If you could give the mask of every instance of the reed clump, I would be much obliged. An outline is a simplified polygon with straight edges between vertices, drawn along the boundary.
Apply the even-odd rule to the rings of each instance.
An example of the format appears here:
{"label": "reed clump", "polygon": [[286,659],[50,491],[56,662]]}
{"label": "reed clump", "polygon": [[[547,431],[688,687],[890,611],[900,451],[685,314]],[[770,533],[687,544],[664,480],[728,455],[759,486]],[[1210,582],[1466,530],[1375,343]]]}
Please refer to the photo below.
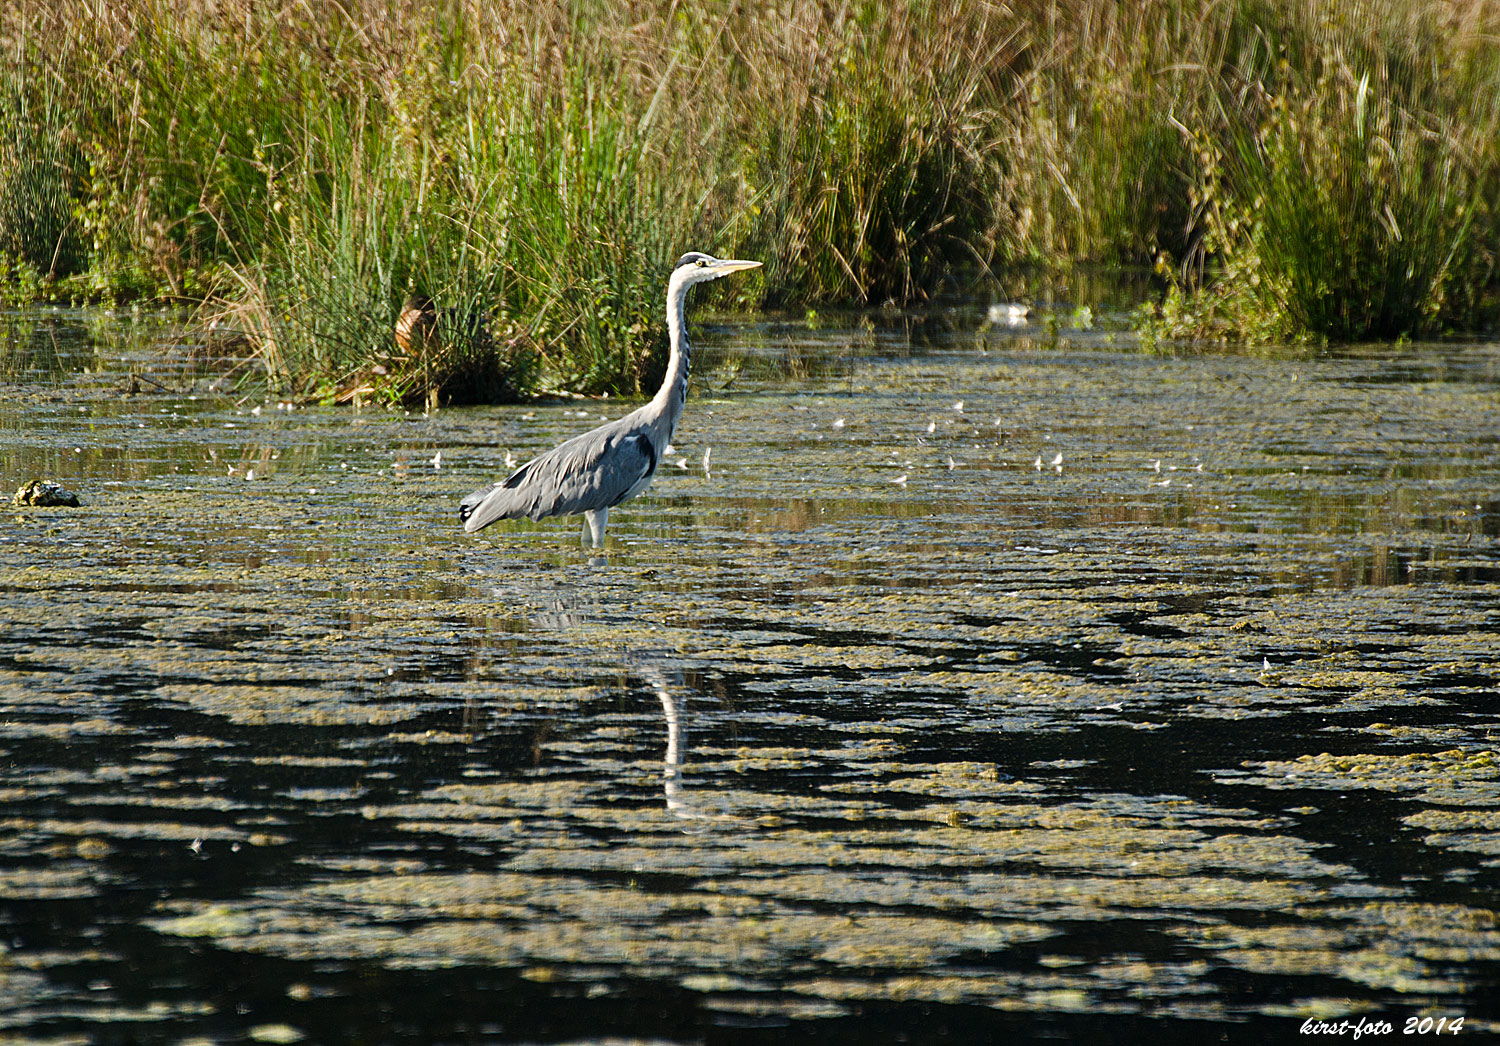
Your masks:
{"label": "reed clump", "polygon": [[[0,92],[0,282],[7,296],[185,300],[253,346],[259,374],[288,396],[431,401],[518,397],[549,388],[631,394],[652,383],[665,349],[659,290],[669,262],[689,247],[764,259],[765,269],[727,290],[730,305],[913,302],[995,269],[1092,263],[1155,266],[1161,292],[1138,315],[1150,337],[1355,338],[1484,329],[1500,295],[1500,6],[1486,0],[1152,0],[1131,6],[1100,0],[914,0],[893,4],[700,5],[386,0],[274,7],[241,0],[130,0],[84,11],[53,0],[23,0],[0,11],[0,42],[13,74]],[[395,323],[412,295],[430,297],[437,317],[428,336],[397,345]]]}
{"label": "reed clump", "polygon": [[1240,85],[1234,96],[1223,98],[1190,129],[1195,156],[1190,193],[1196,238],[1176,271],[1162,261],[1169,288],[1158,331],[1262,340],[1314,337],[1341,341],[1431,335],[1484,328],[1493,323],[1500,243],[1500,150],[1497,146],[1500,77],[1499,18],[1476,3],[1459,25],[1437,16],[1461,9],[1387,2],[1307,8],[1300,20],[1268,4],[1260,5],[1254,33],[1240,41],[1228,81]]}

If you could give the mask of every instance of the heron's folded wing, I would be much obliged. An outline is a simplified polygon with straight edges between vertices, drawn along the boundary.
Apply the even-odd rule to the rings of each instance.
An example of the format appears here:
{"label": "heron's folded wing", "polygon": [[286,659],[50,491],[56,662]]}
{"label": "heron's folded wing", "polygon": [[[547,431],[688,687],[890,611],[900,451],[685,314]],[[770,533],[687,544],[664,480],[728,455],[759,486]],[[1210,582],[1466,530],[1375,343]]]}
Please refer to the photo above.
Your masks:
{"label": "heron's folded wing", "polygon": [[506,480],[486,490],[477,491],[463,500],[460,512],[468,532],[476,531],[496,520],[526,516],[535,520],[554,515],[577,513],[616,505],[637,491],[655,470],[656,457],[650,440],[645,434],[611,426],[604,426],[574,438],[520,467]]}

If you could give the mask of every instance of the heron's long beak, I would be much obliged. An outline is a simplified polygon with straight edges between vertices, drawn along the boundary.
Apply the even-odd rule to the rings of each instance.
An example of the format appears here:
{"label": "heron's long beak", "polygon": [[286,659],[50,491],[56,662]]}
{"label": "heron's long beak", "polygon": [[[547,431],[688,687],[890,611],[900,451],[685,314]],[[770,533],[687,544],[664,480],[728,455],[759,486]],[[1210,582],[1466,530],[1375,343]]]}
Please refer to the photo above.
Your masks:
{"label": "heron's long beak", "polygon": [[719,277],[734,272],[759,267],[763,264],[758,261],[736,260],[721,260],[716,262],[710,267],[715,277]]}

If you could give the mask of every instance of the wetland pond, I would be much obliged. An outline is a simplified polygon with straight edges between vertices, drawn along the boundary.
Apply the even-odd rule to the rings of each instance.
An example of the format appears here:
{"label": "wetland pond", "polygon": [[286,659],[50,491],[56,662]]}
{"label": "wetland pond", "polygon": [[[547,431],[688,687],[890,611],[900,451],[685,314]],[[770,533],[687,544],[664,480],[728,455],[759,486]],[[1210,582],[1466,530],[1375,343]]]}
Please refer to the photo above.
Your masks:
{"label": "wetland pond", "polygon": [[1082,331],[988,330],[965,313],[899,325],[710,324],[675,450],[646,495],[614,513],[605,549],[583,550],[577,518],[461,532],[457,499],[527,456],[627,408],[611,400],[408,412],[243,402],[187,363],[190,347],[166,318],[44,310],[0,317],[0,480],[54,479],[81,495],[82,508],[5,508],[0,531],[0,1043],[746,1041],[1295,1041],[1307,1020],[1433,1021],[1412,1038],[1487,1039],[1500,1018],[1500,345],[1424,345],[1328,352],[1135,354]]}

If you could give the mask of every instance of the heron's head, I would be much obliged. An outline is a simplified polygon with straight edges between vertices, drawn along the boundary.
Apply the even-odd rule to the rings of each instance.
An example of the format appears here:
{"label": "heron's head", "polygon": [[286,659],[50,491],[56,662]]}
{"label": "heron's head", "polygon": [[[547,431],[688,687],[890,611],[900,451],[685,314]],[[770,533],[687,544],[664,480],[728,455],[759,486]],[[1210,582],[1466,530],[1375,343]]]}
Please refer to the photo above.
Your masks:
{"label": "heron's head", "polygon": [[679,259],[673,269],[672,282],[685,286],[715,279],[733,272],[759,267],[761,263],[757,261],[733,260],[719,259],[701,252],[689,252]]}

